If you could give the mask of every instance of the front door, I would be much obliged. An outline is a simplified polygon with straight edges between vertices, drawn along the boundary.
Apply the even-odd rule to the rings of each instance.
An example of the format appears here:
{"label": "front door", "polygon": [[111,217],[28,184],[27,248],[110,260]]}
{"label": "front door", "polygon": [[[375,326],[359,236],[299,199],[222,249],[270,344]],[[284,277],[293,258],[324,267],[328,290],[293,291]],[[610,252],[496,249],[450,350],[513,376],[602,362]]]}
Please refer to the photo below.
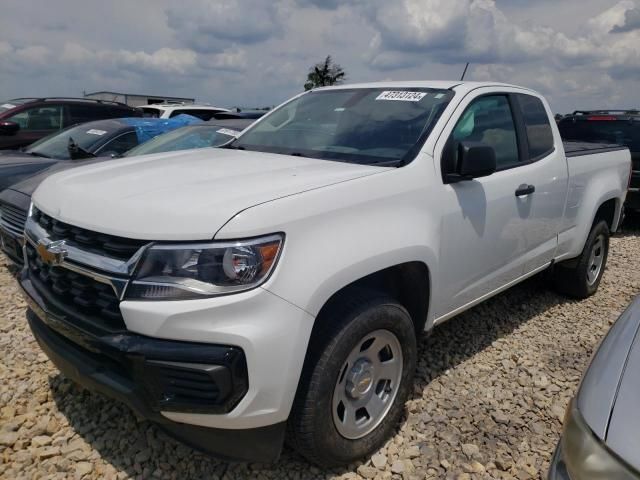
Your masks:
{"label": "front door", "polygon": [[512,102],[507,95],[485,95],[477,98],[469,103],[447,140],[447,147],[452,146],[453,153],[457,151],[456,142],[465,141],[481,142],[494,147],[498,171],[486,177],[444,185],[446,198],[442,201],[443,214],[441,256],[439,279],[441,293],[439,305],[434,306],[436,318],[445,316],[522,276],[527,249],[526,226],[526,216],[515,192],[524,181],[522,175],[522,161],[515,124]]}

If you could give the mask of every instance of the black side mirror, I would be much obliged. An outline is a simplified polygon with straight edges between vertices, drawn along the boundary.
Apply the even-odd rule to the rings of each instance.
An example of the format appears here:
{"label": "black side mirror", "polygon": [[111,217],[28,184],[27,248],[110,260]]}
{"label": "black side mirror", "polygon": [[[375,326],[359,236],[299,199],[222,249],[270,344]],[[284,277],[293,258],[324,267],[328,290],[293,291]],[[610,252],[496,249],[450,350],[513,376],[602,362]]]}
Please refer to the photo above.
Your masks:
{"label": "black side mirror", "polygon": [[457,164],[454,172],[448,173],[445,177],[446,183],[452,183],[490,175],[496,171],[497,167],[495,154],[495,150],[490,146],[481,142],[464,141],[457,144],[458,153]]}
{"label": "black side mirror", "polygon": [[0,121],[0,135],[14,135],[20,130],[20,126],[18,123],[11,121]]}

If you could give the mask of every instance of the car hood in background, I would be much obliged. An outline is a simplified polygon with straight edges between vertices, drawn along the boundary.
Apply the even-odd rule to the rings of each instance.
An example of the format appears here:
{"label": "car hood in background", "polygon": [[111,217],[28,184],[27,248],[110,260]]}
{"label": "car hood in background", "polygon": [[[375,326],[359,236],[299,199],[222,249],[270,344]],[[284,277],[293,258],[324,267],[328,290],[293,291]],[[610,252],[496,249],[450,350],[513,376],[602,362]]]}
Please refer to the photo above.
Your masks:
{"label": "car hood in background", "polygon": [[56,173],[70,169],[101,162],[107,160],[111,160],[111,157],[96,157],[98,158],[70,161],[61,161],[48,167],[9,187],[10,189],[21,193],[30,197],[43,180]]}
{"label": "car hood in background", "polygon": [[149,240],[210,240],[226,222],[239,212],[255,205],[309,190],[385,171],[387,168],[264,153],[223,149],[197,150],[165,153],[121,159],[59,173],[46,179],[34,193],[34,203],[44,212],[64,222],[91,230],[124,237]]}
{"label": "car hood in background", "polygon": [[640,397],[640,333],[640,296],[638,296],[620,316],[612,326],[595,353],[581,383],[577,396],[578,410],[595,435],[607,444],[609,448],[636,469],[640,470],[640,435],[640,416],[636,413]]}
{"label": "car hood in background", "polygon": [[11,186],[16,183],[30,176],[59,162],[59,160],[55,159],[34,156],[23,152],[15,151],[2,151],[0,154],[0,191]]}
{"label": "car hood in background", "polygon": [[[607,431],[606,445],[636,470],[640,470],[640,416],[637,409],[640,405],[640,334],[636,332],[617,391],[616,397]],[[640,319],[640,303],[639,298],[632,305],[632,315]]]}

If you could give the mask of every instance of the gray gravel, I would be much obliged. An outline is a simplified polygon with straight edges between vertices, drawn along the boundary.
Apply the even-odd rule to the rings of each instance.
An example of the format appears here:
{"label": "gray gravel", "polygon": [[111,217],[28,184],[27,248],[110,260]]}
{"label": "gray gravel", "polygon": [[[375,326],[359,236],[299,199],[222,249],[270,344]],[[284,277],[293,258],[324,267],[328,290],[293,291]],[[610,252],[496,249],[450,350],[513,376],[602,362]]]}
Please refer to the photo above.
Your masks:
{"label": "gray gravel", "polygon": [[638,267],[640,243],[633,232],[614,237],[607,270],[598,293],[584,302],[566,300],[546,289],[543,278],[535,278],[446,323],[420,342],[421,356],[413,395],[407,404],[407,417],[392,440],[369,460],[340,470],[324,471],[310,465],[287,448],[276,465],[230,464],[211,459],[171,439],[149,423],[137,420],[125,406],[76,386],[60,374],[39,349],[24,320],[25,305],[18,294],[7,260],[0,256],[0,477],[9,479],[28,478],[106,478],[226,479],[237,478],[282,479],[286,478],[399,479],[543,478],[560,431],[564,411],[595,346],[621,311],[640,290]]}

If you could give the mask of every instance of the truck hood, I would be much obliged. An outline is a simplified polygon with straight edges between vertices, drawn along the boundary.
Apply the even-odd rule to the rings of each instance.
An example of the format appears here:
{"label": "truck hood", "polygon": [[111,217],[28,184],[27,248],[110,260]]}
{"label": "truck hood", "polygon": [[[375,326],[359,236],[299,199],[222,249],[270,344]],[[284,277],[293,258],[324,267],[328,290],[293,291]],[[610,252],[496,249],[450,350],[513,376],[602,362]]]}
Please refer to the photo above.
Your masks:
{"label": "truck hood", "polygon": [[148,240],[210,240],[220,228],[236,214],[255,205],[329,185],[385,171],[385,167],[368,166],[266,153],[220,149],[201,149],[189,151],[164,153],[114,160],[95,165],[85,166],[55,174],[42,182],[33,195],[34,204],[44,212],[64,222],[94,231],[130,238]]}

